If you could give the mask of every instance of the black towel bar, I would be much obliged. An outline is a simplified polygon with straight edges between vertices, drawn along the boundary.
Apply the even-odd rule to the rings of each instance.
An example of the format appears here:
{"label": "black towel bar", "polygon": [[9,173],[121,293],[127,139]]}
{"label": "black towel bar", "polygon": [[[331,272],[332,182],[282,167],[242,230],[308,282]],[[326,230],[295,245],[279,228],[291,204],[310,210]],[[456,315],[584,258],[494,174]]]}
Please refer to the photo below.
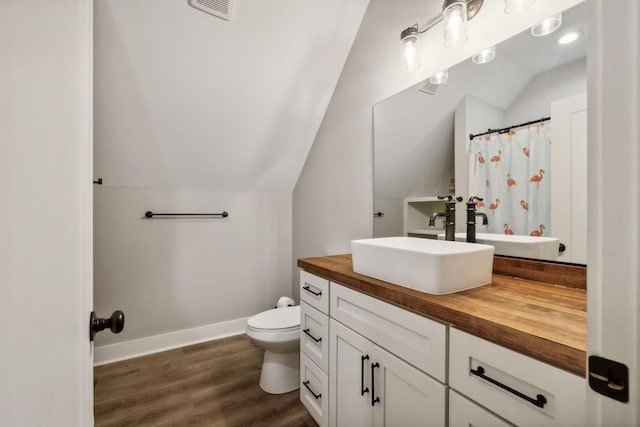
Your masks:
{"label": "black towel bar", "polygon": [[225,218],[229,216],[229,213],[225,211],[221,213],[155,213],[151,211],[148,211],[143,215],[147,218],[152,218],[157,216],[180,217],[186,216],[189,217],[220,217]]}

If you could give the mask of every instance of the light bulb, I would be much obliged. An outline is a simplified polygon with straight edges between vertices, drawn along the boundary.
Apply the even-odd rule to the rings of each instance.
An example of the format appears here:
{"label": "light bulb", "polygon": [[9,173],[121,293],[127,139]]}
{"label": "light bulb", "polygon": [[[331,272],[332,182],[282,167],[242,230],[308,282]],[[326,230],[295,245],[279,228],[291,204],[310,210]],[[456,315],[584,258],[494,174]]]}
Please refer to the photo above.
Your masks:
{"label": "light bulb", "polygon": [[463,45],[467,40],[467,12],[466,3],[463,1],[456,1],[448,4],[445,2],[445,8],[443,12],[444,42],[445,47],[450,48],[454,48]]}
{"label": "light bulb", "polygon": [[418,54],[419,52],[419,38],[416,32],[406,36],[402,40],[402,49],[401,53],[402,65],[404,71],[409,72],[417,71],[420,67],[420,63]]}

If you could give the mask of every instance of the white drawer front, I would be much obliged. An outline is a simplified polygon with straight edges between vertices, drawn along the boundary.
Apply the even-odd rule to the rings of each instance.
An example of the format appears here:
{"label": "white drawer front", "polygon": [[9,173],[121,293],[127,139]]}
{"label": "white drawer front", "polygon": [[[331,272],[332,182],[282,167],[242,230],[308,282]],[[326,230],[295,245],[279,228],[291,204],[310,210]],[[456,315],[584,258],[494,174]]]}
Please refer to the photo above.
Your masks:
{"label": "white drawer front", "polygon": [[325,314],[329,315],[329,281],[325,279],[302,270],[300,272],[300,296],[301,300],[314,307]]}
{"label": "white drawer front", "polygon": [[454,390],[450,390],[449,395],[449,427],[509,427],[513,425],[503,420],[459,394]]}
{"label": "white drawer front", "polygon": [[441,382],[446,384],[446,339],[447,327],[444,325],[377,299],[332,282],[331,287],[331,316],[350,328],[435,378]]}
{"label": "white drawer front", "polygon": [[329,327],[328,316],[322,313],[304,302],[301,302],[301,309],[300,342],[301,351],[303,352],[326,373],[328,373],[329,345]]}
{"label": "white drawer front", "polygon": [[320,427],[328,427],[328,404],[329,400],[328,387],[328,376],[323,372],[303,353],[300,353],[300,400]]}
{"label": "white drawer front", "polygon": [[[450,347],[449,382],[451,387],[511,422],[521,426],[583,426],[586,422],[586,379],[461,331],[450,328]],[[543,407],[538,407],[526,398],[536,401],[544,400]],[[511,391],[493,383],[488,378],[512,389]],[[483,374],[486,378],[473,374],[472,371]]]}

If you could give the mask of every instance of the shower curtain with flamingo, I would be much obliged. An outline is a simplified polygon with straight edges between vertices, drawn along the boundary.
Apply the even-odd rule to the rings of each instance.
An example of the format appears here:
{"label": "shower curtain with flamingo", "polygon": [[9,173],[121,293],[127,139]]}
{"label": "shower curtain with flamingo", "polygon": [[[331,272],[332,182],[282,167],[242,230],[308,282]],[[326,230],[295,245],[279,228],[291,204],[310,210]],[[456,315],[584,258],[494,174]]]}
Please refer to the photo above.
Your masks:
{"label": "shower curtain with flamingo", "polygon": [[477,202],[478,211],[486,213],[489,221],[487,232],[535,236],[550,235],[550,181],[549,177],[550,165],[550,126],[549,122],[500,134],[493,134],[475,138],[469,144],[469,153],[473,158],[473,177],[472,194],[485,199],[481,202]]}

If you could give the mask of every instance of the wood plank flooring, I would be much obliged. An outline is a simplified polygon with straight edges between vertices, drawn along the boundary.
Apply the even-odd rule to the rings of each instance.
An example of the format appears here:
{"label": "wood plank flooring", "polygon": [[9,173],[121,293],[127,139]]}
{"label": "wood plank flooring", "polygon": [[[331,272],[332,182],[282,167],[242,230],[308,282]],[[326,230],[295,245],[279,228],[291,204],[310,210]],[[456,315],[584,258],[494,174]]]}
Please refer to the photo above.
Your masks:
{"label": "wood plank flooring", "polygon": [[318,427],[300,402],[298,390],[280,395],[270,395],[261,390],[258,385],[263,355],[263,350],[257,347],[244,334],[237,336],[181,348],[94,368],[94,398],[95,426],[210,426],[215,427],[265,426]]}

